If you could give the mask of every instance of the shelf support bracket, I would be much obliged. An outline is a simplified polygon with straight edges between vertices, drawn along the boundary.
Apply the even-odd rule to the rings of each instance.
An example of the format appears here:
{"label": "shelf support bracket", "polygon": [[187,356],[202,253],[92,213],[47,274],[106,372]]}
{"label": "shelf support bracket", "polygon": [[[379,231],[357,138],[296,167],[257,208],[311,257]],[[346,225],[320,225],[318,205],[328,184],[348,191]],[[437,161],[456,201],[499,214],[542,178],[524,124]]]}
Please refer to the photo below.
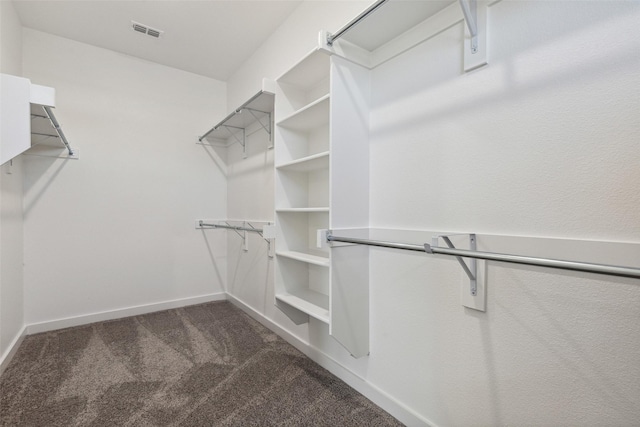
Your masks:
{"label": "shelf support bracket", "polygon": [[[269,140],[270,144],[267,148],[272,149],[273,147],[272,122],[272,116],[270,112],[261,111],[249,108],[244,108],[244,110],[247,110],[267,133],[269,136]],[[263,123],[262,121],[255,113],[265,114],[268,119],[268,126]]]}
{"label": "shelf support bracket", "polygon": [[273,259],[274,255],[272,248],[272,243],[271,238],[265,237],[264,232],[260,230],[255,228],[251,223],[247,222],[246,225],[252,229],[256,230],[255,232],[260,235],[267,244],[268,246],[268,257]]}
{"label": "shelf support bracket", "polygon": [[488,1],[468,0],[459,0],[465,24],[465,42],[463,47],[464,59],[464,71],[467,72],[480,68],[488,63],[487,56],[487,33]]}
{"label": "shelf support bracket", "polygon": [[477,0],[459,0],[462,9],[469,33],[471,39],[470,44],[471,53],[475,55],[478,51],[478,37],[477,14]]}
{"label": "shelf support bracket", "polygon": [[[246,145],[246,132],[245,128],[236,127],[227,125],[222,125],[236,141],[237,142],[242,146],[243,152],[243,158],[247,158]],[[240,139],[231,129],[237,130],[241,131],[242,136]]]}
{"label": "shelf support bracket", "polygon": [[[471,296],[477,296],[477,280],[478,276],[477,271],[477,260],[472,257],[469,261],[469,265],[459,256],[455,256],[458,262],[468,277],[470,282],[469,288]],[[432,248],[438,248],[440,237],[444,241],[447,246],[452,249],[456,249],[449,237],[449,235],[440,235],[432,238],[432,245],[425,245],[425,251],[428,253],[433,253]],[[476,234],[468,234],[469,238],[469,250],[476,251]]]}
{"label": "shelf support bracket", "polygon": [[[236,229],[232,230],[241,237],[243,241],[243,250],[244,252],[248,252],[249,248],[248,247],[247,230],[240,231]],[[226,225],[230,227],[234,227],[228,222],[225,222]],[[246,227],[246,223],[244,221],[243,224],[243,228]]]}

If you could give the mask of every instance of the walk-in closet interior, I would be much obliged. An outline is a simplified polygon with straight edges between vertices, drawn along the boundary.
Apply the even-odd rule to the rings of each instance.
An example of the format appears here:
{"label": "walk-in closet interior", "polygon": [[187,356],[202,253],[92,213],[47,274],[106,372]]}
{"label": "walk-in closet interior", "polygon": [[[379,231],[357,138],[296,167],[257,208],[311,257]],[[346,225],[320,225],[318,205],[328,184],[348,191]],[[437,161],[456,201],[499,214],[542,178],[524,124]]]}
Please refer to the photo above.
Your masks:
{"label": "walk-in closet interior", "polygon": [[[280,1],[0,1],[0,127],[0,397],[9,409],[20,353],[34,355],[30,336],[177,309],[193,334],[207,315],[201,304],[225,300],[214,320],[223,328],[210,339],[224,341],[232,327],[225,317],[254,331],[263,346],[292,345],[277,357],[298,352],[345,387],[301,408],[291,408],[261,425],[332,425],[489,426],[634,426],[640,422],[640,55],[640,3],[636,1],[434,0]],[[356,408],[326,411],[326,424],[304,417],[330,396],[337,401],[356,402]],[[126,422],[135,425],[207,425],[206,420],[152,421],[139,413]],[[100,411],[88,408],[67,425],[89,425]],[[248,411],[277,394],[275,386],[242,410]],[[193,339],[186,345],[191,358],[209,344]],[[45,399],[47,405],[66,404],[61,389]],[[236,412],[212,425],[242,425]],[[94,334],[87,342],[108,346],[106,335]],[[273,358],[263,369],[278,372]]]}

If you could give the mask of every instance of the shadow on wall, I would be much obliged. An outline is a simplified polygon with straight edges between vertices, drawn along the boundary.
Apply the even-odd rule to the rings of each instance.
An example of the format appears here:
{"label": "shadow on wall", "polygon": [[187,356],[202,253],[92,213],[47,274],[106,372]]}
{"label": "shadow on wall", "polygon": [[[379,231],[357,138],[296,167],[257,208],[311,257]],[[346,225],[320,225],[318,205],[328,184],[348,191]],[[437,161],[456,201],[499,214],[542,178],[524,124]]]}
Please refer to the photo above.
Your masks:
{"label": "shadow on wall", "polygon": [[[208,230],[204,229],[204,228],[200,230],[203,238],[203,240],[206,246],[210,261],[216,275],[218,282],[224,285],[224,291],[226,292],[228,291],[227,286],[227,282],[222,276],[219,269],[216,261],[216,257],[213,250],[208,236],[206,232]],[[226,256],[223,261],[226,263]]]}
{"label": "shadow on wall", "polygon": [[[393,86],[382,92],[373,92],[372,107],[401,108],[404,112],[401,119],[384,120],[385,112],[381,112],[372,129],[377,137],[383,137],[401,130],[405,131],[447,118],[485,109],[493,104],[502,104],[527,98],[542,91],[551,92],[580,81],[590,81],[601,78],[605,71],[624,67],[637,68],[640,58],[637,54],[638,43],[628,36],[629,30],[636,27],[640,3],[630,1],[627,9],[608,7],[605,2],[580,3],[581,13],[576,17],[576,5],[572,2],[553,2],[550,7],[546,2],[528,7],[526,18],[502,19],[500,23],[491,22],[492,9],[504,7],[515,8],[509,15],[522,15],[522,10],[507,2],[498,2],[489,9],[489,64],[467,74],[463,80],[462,44],[464,39],[464,25],[460,23],[436,35],[377,68],[373,76],[387,80],[386,67],[393,67]],[[458,47],[455,75],[450,64],[448,73],[442,70],[441,52],[428,44],[430,39],[446,37],[447,42]],[[516,28],[522,19],[532,23],[545,22],[544,30]],[[532,34],[521,35],[513,41],[498,40],[501,34],[519,34],[526,29]],[[501,42],[505,57],[491,57],[492,47]],[[620,37],[615,43],[611,43],[611,28],[615,28]],[[554,53],[565,56],[568,51],[575,52],[574,58],[554,57]],[[417,56],[422,58],[419,64],[406,59]],[[464,94],[456,99],[451,97],[451,93]],[[400,68],[408,75],[397,75]],[[518,54],[510,55],[510,50],[517,50]],[[404,61],[408,66],[399,67]],[[505,22],[511,25],[505,29]],[[452,91],[454,85],[459,87]]]}
{"label": "shadow on wall", "polygon": [[63,159],[39,156],[25,155],[28,158],[23,158],[23,167],[25,171],[24,175],[23,190],[23,194],[30,194],[30,190],[36,186],[42,178],[46,180],[34,195],[25,200],[24,212],[25,218],[31,210],[38,202],[47,191],[50,186],[67,165],[69,162],[73,162],[76,160],[68,159]]}
{"label": "shadow on wall", "polygon": [[[515,408],[502,405],[503,398],[508,401],[514,397],[506,395],[517,380],[530,385],[530,390],[522,390],[522,402],[529,402],[532,408],[540,407],[539,403],[567,386],[566,382],[570,380],[574,389],[585,387],[592,398],[596,395],[598,404],[606,404],[606,411],[620,414],[621,419],[633,419],[637,410],[637,403],[628,392],[637,379],[637,368],[630,369],[628,373],[629,382],[619,382],[619,375],[610,371],[613,360],[634,359],[636,344],[633,340],[625,341],[624,333],[605,337],[597,330],[625,330],[632,335],[636,333],[624,323],[634,321],[628,318],[622,323],[618,314],[632,312],[637,302],[637,279],[609,277],[556,270],[550,271],[537,267],[487,262],[487,281],[493,284],[488,289],[494,289],[493,303],[486,313],[465,309],[465,315],[476,318],[477,332],[481,335],[482,351],[486,373],[486,385],[491,404],[492,425],[508,424]],[[559,424],[563,424],[561,414],[570,414],[586,402],[582,397],[574,396],[574,403],[549,407]],[[609,296],[609,282],[625,285],[629,298],[621,305],[614,295]],[[537,354],[536,362],[522,365],[528,354]],[[579,333],[586,328],[590,334]],[[602,343],[611,343],[612,349]],[[496,318],[503,318],[498,324]]]}
{"label": "shadow on wall", "polygon": [[212,161],[218,168],[222,174],[226,177],[228,176],[228,172],[226,162],[226,148],[221,146],[210,145],[204,141],[201,145],[203,150],[209,157]]}

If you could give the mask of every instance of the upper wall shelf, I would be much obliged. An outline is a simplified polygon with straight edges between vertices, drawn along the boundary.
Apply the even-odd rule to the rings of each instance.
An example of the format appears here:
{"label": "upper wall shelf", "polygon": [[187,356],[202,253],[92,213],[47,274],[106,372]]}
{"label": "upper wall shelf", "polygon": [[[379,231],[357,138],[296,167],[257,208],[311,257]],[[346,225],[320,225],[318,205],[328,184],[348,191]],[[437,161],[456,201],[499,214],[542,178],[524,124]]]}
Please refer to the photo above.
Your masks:
{"label": "upper wall shelf", "polygon": [[31,127],[31,143],[32,147],[41,145],[46,146],[54,145],[58,147],[61,143],[66,148],[69,157],[77,158],[77,154],[71,147],[67,139],[50,106],[35,104],[32,103],[30,107]]}
{"label": "upper wall shelf", "polygon": [[320,33],[320,47],[349,59],[368,68],[372,69],[462,21],[465,25],[464,62],[464,71],[470,71],[487,64],[486,34],[487,18],[487,7],[499,0],[444,0],[422,1],[378,0],[359,15],[334,33]]}
{"label": "upper wall shelf", "polygon": [[[243,148],[243,157],[247,158],[246,147],[246,129],[255,124],[263,129],[269,136],[269,141],[273,142],[273,128],[274,90],[264,88],[205,133],[199,139],[200,144],[205,140],[212,145],[227,147],[236,142],[240,144]],[[268,148],[272,148],[272,143]]]}
{"label": "upper wall shelf", "polygon": [[[1,89],[2,121],[0,143],[0,163],[4,163],[29,150],[27,154],[36,154],[48,156],[78,159],[77,152],[71,148],[53,112],[55,105],[55,89],[49,87],[32,84],[29,79],[10,75],[2,74],[0,85]],[[63,156],[59,155],[61,149],[66,150],[68,154]]]}
{"label": "upper wall shelf", "polygon": [[438,13],[447,7],[458,2],[454,0],[412,1],[400,1],[386,0],[379,3],[378,7],[366,16],[366,19],[361,19],[344,33],[342,39],[348,41],[369,51],[374,51],[390,40],[394,39],[406,31]]}

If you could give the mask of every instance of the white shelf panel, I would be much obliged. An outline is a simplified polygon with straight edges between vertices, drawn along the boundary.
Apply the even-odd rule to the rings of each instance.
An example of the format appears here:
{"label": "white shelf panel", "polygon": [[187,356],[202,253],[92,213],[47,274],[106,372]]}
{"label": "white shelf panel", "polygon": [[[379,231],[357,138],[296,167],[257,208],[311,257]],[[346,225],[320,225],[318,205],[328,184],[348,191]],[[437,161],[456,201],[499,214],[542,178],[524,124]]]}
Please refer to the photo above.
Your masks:
{"label": "white shelf panel", "polygon": [[328,257],[324,257],[296,251],[277,251],[276,255],[303,262],[316,265],[323,267],[330,267],[330,261]]}
{"label": "white shelf panel", "polygon": [[284,83],[295,86],[303,90],[312,88],[329,76],[329,66],[330,56],[323,51],[315,50],[304,58],[290,70],[276,80],[281,83]]}
{"label": "white shelf panel", "polygon": [[325,169],[329,169],[329,160],[330,152],[326,151],[302,158],[276,166],[276,168],[280,170],[300,172],[308,172],[316,170]]}
{"label": "white shelf panel", "polygon": [[[238,134],[240,129],[244,129],[257,122],[261,122],[264,125],[272,126],[268,122],[268,114],[273,113],[274,107],[274,94],[264,91],[260,91],[244,104],[236,109],[221,121],[214,126],[203,139],[213,142],[222,142],[226,148],[236,141],[231,134]],[[253,114],[247,110],[253,110]]]}
{"label": "white shelf panel", "polygon": [[285,213],[316,213],[314,212],[323,213],[327,213],[330,211],[329,207],[306,207],[304,208],[284,208],[276,209],[276,212],[280,213],[284,212]]}
{"label": "white shelf panel", "polygon": [[297,289],[297,290],[284,293],[276,294],[276,300],[283,302],[303,312],[316,319],[328,324],[330,320],[329,313],[329,300],[328,296],[306,289]]}
{"label": "white shelf panel", "polygon": [[396,1],[388,2],[346,33],[342,38],[371,52],[377,49],[449,6],[457,2],[453,0],[433,0],[429,1]]}
{"label": "white shelf panel", "polygon": [[305,131],[319,127],[328,124],[329,118],[330,95],[327,94],[293,113],[278,122],[277,125],[288,129]]}

